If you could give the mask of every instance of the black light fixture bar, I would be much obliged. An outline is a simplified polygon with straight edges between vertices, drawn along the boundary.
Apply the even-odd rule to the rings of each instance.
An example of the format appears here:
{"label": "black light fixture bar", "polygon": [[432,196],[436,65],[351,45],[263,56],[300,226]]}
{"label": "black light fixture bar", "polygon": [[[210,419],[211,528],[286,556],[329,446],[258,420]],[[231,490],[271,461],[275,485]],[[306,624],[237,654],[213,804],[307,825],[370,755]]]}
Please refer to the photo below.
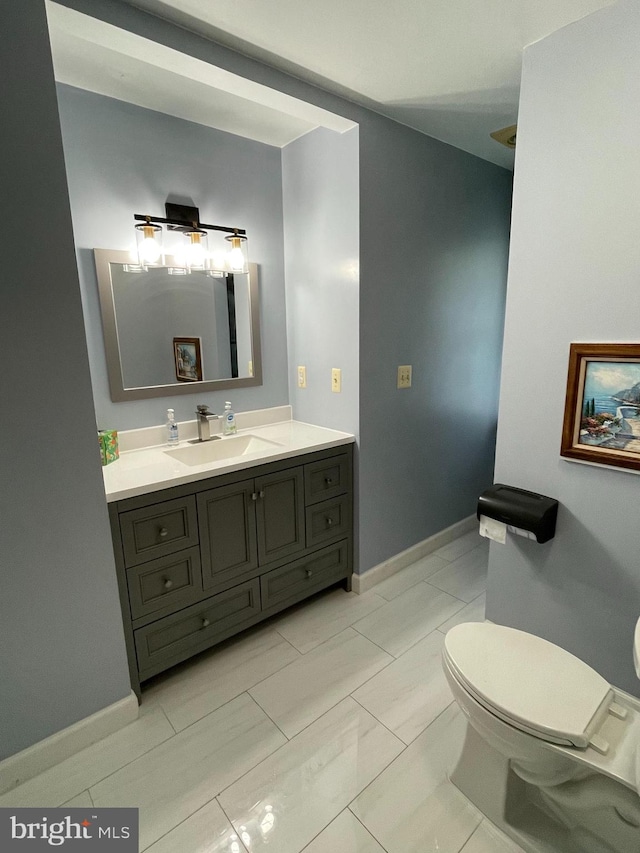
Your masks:
{"label": "black light fixture bar", "polygon": [[190,220],[171,218],[152,217],[148,215],[134,214],[134,220],[137,221],[158,224],[163,224],[172,225],[182,229],[191,227],[214,231],[218,231],[230,234],[242,236],[246,236],[246,231],[245,229],[213,225],[202,223],[198,220]]}

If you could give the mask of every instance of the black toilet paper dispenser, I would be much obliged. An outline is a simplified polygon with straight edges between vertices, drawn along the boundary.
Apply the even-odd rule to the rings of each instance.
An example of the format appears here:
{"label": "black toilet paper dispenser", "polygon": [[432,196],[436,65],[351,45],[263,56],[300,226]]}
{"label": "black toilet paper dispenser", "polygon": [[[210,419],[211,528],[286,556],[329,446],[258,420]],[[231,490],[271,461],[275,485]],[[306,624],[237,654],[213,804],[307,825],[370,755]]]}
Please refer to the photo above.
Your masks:
{"label": "black toilet paper dispenser", "polygon": [[544,543],[554,538],[559,501],[546,496],[503,484],[495,484],[480,495],[477,507],[477,519],[483,516],[504,523],[516,533],[525,531],[534,535],[538,543]]}

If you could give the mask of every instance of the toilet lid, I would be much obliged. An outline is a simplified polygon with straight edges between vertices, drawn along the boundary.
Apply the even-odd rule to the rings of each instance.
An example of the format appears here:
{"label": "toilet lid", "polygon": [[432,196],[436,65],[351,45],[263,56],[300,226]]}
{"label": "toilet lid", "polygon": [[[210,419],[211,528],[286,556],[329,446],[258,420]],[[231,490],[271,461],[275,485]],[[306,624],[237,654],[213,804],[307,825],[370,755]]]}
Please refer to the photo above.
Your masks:
{"label": "toilet lid", "polygon": [[454,627],[447,633],[444,643],[444,653],[452,672],[466,689],[488,710],[509,723],[542,739],[585,748],[600,722],[602,708],[606,708],[613,698],[611,687],[595,670],[565,650],[539,637],[508,627],[487,623],[464,623]]}

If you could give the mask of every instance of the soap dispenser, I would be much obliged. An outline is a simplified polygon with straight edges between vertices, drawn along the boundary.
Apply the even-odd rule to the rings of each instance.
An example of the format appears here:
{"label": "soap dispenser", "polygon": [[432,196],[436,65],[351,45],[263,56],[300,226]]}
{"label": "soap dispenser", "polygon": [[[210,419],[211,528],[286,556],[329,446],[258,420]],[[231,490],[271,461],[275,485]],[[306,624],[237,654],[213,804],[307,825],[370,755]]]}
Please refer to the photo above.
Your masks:
{"label": "soap dispenser", "polygon": [[176,446],[179,442],[178,424],[175,422],[174,415],[174,409],[170,407],[167,411],[166,434],[166,443],[170,446]]}
{"label": "soap dispenser", "polygon": [[227,401],[225,404],[225,408],[223,416],[223,431],[224,435],[230,435],[235,434],[237,429],[234,412],[231,409],[231,402]]}

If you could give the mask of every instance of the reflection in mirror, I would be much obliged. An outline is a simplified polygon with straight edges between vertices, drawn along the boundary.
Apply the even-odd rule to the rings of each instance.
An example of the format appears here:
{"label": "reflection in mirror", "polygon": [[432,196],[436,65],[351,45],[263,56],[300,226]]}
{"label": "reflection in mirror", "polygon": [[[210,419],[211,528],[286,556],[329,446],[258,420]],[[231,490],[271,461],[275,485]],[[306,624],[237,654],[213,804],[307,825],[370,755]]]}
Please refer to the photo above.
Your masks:
{"label": "reflection in mirror", "polygon": [[256,385],[262,383],[258,302],[257,265],[249,264],[249,274],[214,275],[201,271],[179,274],[171,267],[142,269],[131,263],[129,252],[94,249],[97,271],[110,387],[112,400],[117,401]]}

